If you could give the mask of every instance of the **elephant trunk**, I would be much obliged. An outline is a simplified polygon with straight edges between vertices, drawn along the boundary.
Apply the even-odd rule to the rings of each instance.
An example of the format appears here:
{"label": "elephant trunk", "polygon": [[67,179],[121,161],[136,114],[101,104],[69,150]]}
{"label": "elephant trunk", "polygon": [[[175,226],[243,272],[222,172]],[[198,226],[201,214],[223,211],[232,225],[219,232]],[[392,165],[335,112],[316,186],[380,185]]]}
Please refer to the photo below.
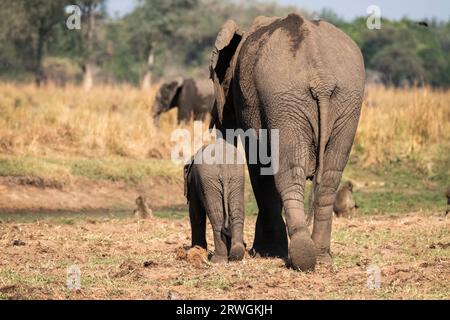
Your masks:
{"label": "elephant trunk", "polygon": [[160,126],[160,114],[155,114],[153,117],[153,122],[156,128],[159,128]]}

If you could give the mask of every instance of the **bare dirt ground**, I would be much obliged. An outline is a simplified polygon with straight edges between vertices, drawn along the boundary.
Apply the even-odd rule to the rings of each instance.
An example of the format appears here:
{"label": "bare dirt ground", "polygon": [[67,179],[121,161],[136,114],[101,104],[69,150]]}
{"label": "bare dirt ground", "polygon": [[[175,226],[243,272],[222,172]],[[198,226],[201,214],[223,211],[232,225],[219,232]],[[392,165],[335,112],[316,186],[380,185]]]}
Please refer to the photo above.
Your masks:
{"label": "bare dirt ground", "polygon": [[[190,243],[189,219],[157,218],[139,221],[132,218],[118,219],[78,219],[65,223],[48,221],[44,222],[0,222],[0,298],[7,299],[324,299],[363,299],[367,298],[384,299],[450,299],[450,220],[439,213],[413,213],[397,215],[360,216],[352,219],[335,219],[332,243],[334,262],[332,267],[319,266],[314,273],[303,273],[286,268],[282,259],[255,258],[245,257],[244,261],[220,265],[203,263],[196,267],[183,260],[177,259],[176,249]],[[69,291],[66,286],[67,268],[75,264],[81,269],[81,291]],[[381,288],[369,289],[367,285],[367,268],[374,263],[381,269]],[[251,216],[246,219],[245,238],[247,243],[252,244],[255,217]],[[211,234],[208,229],[209,250],[213,250]]]}

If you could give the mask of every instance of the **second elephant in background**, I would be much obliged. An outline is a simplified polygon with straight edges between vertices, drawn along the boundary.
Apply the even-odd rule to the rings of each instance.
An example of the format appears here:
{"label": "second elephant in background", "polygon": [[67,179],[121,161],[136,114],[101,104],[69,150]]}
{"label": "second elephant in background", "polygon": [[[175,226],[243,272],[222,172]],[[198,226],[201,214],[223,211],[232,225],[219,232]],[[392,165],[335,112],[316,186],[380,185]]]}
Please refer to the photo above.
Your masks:
{"label": "second elephant in background", "polygon": [[205,116],[211,111],[214,98],[214,91],[212,83],[209,79],[194,79],[190,78],[186,79],[178,78],[178,79],[162,84],[157,94],[153,110],[153,116],[155,123],[157,123],[161,114],[168,111],[174,107],[178,108],[178,114],[177,119],[179,124],[183,121],[189,121],[192,117],[196,120],[204,120]]}

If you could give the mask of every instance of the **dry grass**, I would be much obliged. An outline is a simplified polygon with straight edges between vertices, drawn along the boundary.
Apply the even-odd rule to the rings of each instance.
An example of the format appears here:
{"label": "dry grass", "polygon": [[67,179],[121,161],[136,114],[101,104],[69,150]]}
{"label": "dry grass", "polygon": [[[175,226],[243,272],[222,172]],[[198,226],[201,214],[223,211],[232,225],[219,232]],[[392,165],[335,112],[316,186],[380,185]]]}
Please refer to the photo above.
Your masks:
{"label": "dry grass", "polygon": [[[131,219],[73,219],[65,221],[43,221],[35,223],[0,222],[0,299],[166,299],[170,296],[176,299],[379,299],[448,299],[450,294],[449,219],[443,218],[441,214],[429,214],[417,213],[400,216],[374,216],[335,220],[332,238],[332,249],[334,256],[334,266],[330,269],[321,266],[313,273],[302,273],[287,269],[281,259],[254,259],[247,257],[241,262],[219,265],[206,264],[197,268],[182,260],[177,260],[176,249],[190,242],[188,219],[161,219],[138,221]],[[66,269],[72,265],[77,265],[81,271],[81,290],[77,292],[66,289]],[[375,263],[381,270],[381,288],[373,290],[367,289],[367,267]],[[247,217],[245,229],[245,242],[252,243],[255,217]],[[25,245],[13,246],[13,240],[22,240]],[[208,225],[208,243],[212,244],[211,233]]]}
{"label": "dry grass", "polygon": [[[145,92],[130,86],[97,87],[87,93],[78,87],[70,86],[63,88],[52,86],[40,88],[30,85],[0,84],[0,153],[14,155],[55,155],[90,157],[100,157],[121,156],[140,159],[151,158],[170,158],[170,131],[177,127],[175,109],[162,117],[160,129],[156,128],[150,116],[155,90],[151,93]],[[450,131],[450,92],[434,90],[429,88],[395,89],[380,87],[372,87],[367,90],[366,97],[355,143],[354,154],[366,164],[381,163],[408,156],[417,156],[426,162],[442,149],[449,151]]]}
{"label": "dry grass", "polygon": [[355,153],[360,155],[365,165],[385,163],[387,161],[396,161],[403,158],[417,158],[422,165],[428,166],[440,152],[450,153],[450,91],[434,90],[430,88],[421,88],[399,89],[379,87],[370,87],[367,91],[360,122],[354,146]]}
{"label": "dry grass", "polygon": [[[331,270],[320,268],[310,275],[286,269],[281,259],[246,259],[242,262],[219,266],[207,264],[202,268],[195,268],[187,263],[176,259],[175,249],[189,242],[189,225],[185,210],[180,215],[170,211],[158,214],[154,221],[137,222],[133,219],[71,218],[62,221],[55,218],[36,222],[0,221],[0,298],[81,299],[115,298],[164,299],[170,296],[183,299],[204,298],[278,299],[321,298],[345,299],[350,298],[430,298],[449,299],[449,219],[442,216],[446,205],[442,189],[448,182],[448,174],[440,169],[433,174],[418,175],[403,162],[399,165],[389,165],[410,158],[426,168],[438,160],[448,173],[450,130],[450,92],[428,89],[388,89],[379,87],[368,90],[350,164],[345,174],[357,183],[356,196],[364,213],[381,212],[419,212],[412,214],[374,215],[359,216],[352,220],[340,219],[334,224],[332,248],[336,264]],[[148,159],[170,159],[170,132],[177,127],[175,110],[163,116],[160,129],[155,127],[150,116],[153,95],[128,86],[98,87],[88,92],[76,87],[61,88],[49,86],[38,89],[31,85],[0,84],[0,176],[41,176],[58,179],[67,176],[69,181],[75,176],[81,179],[72,183],[99,198],[99,191],[109,203],[126,197],[120,204],[132,203],[136,192],[147,191],[151,193],[148,198],[165,206],[175,203],[175,198],[182,200],[182,183],[163,183],[169,175],[182,177],[179,168],[166,161]],[[55,198],[55,192],[65,193],[69,199],[63,198],[54,203],[57,208],[77,201],[75,187],[61,190],[24,186],[37,197],[40,208],[44,199]],[[79,265],[82,275],[82,289],[78,293],[66,289],[66,268],[73,264]],[[368,290],[366,268],[371,263],[379,264],[382,274],[381,290]],[[5,185],[0,185],[0,195],[10,203],[5,194],[15,194],[14,178],[5,177]],[[255,216],[248,216],[245,227],[245,241],[252,244]],[[97,180],[113,180],[116,193],[112,193]],[[247,205],[246,214],[258,211],[252,199]],[[122,181],[140,182],[134,190]],[[22,240],[26,245],[14,247],[13,240]],[[24,202],[23,187],[16,201]],[[83,192],[79,198],[92,205]],[[183,219],[167,219],[176,215]],[[149,176],[158,180],[145,181]],[[363,171],[360,164],[368,166]],[[192,128],[192,122],[184,127]]]}
{"label": "dry grass", "polygon": [[142,159],[148,157],[161,157],[168,153],[169,147],[168,130],[167,126],[175,122],[175,118],[173,114],[167,116],[160,131],[153,125],[150,113],[154,94],[143,92],[130,86],[104,87],[97,87],[88,92],[78,87],[71,86],[63,88],[49,86],[42,88],[37,88],[32,85],[23,85],[1,84],[0,89],[0,106],[1,110],[0,125],[0,151],[7,154],[48,155],[55,155],[93,157],[122,156]]}

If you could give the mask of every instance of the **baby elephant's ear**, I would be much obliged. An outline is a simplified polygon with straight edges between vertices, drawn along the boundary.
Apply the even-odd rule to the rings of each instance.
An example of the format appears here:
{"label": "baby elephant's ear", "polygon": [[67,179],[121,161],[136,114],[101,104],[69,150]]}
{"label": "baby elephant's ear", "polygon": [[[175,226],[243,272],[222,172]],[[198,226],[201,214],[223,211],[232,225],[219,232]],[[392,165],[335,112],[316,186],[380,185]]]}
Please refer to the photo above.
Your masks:
{"label": "baby elephant's ear", "polygon": [[189,174],[191,170],[193,163],[193,159],[191,159],[191,161],[184,165],[184,195],[187,199],[187,202],[189,202],[189,193],[188,186]]}
{"label": "baby elephant's ear", "polygon": [[240,32],[236,23],[232,20],[228,20],[223,25],[216,39],[210,62],[210,76],[214,83],[215,103],[214,108],[217,110],[213,110],[212,115],[215,119],[213,121],[219,124],[221,124],[223,120],[223,115],[226,96],[227,95],[231,79],[230,72],[228,72],[231,66],[231,62],[236,52],[236,50],[242,38],[242,32]]}

